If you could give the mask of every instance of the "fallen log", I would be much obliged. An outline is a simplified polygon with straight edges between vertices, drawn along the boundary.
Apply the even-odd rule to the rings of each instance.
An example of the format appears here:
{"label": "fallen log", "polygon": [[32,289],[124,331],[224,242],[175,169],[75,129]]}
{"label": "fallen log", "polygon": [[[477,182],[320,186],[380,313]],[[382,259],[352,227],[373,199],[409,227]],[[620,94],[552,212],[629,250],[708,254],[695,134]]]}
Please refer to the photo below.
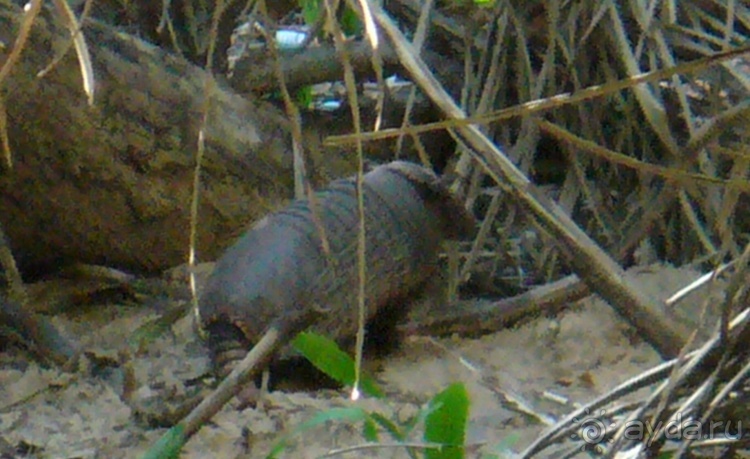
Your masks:
{"label": "fallen log", "polygon": [[[188,253],[189,213],[198,134],[201,125],[207,72],[140,40],[97,23],[87,22],[82,29],[90,49],[97,86],[94,105],[88,106],[75,53],[69,50],[70,33],[49,10],[36,19],[20,58],[0,88],[6,114],[12,168],[0,167],[0,222],[4,225],[17,261],[26,274],[73,260],[150,273],[185,262]],[[200,259],[213,259],[246,224],[273,210],[292,195],[292,162],[287,125],[282,113],[272,105],[239,97],[221,82],[214,80],[205,130],[206,151],[203,163],[197,248]],[[19,30],[23,10],[8,0],[0,0],[0,67],[7,61]],[[67,50],[65,56],[41,79],[35,75]]]}

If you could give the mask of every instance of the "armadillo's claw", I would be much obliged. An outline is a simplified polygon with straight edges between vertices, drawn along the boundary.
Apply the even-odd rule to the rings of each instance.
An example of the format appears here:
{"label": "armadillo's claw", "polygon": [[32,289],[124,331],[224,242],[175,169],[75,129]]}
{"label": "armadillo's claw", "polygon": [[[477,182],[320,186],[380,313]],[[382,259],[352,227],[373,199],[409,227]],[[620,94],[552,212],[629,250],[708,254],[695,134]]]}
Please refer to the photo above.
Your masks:
{"label": "armadillo's claw", "polygon": [[227,322],[216,322],[211,324],[207,327],[207,331],[209,338],[208,344],[214,373],[217,377],[223,379],[232,371],[238,361],[242,360],[248,352],[248,347],[245,339],[241,331],[235,326]]}

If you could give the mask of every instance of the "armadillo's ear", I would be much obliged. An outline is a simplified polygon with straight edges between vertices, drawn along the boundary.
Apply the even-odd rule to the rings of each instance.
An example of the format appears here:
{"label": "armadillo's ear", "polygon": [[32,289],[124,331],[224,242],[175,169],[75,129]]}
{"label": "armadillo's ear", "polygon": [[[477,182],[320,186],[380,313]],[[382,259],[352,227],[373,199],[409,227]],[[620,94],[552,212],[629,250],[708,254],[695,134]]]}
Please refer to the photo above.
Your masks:
{"label": "armadillo's ear", "polygon": [[448,188],[448,182],[442,180],[430,170],[417,164],[404,161],[394,161],[384,166],[411,181],[424,199],[425,203],[442,223],[444,236],[449,239],[457,239],[464,240],[472,238],[476,230],[476,221],[459,200]]}

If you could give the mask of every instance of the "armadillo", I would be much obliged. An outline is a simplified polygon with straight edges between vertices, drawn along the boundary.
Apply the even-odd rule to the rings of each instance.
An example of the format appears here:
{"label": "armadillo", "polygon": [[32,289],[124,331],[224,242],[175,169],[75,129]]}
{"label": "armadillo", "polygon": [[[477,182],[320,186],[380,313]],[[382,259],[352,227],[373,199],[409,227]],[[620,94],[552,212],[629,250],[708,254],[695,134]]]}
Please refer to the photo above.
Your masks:
{"label": "armadillo", "polygon": [[[220,374],[226,374],[235,360],[240,359],[251,345],[257,342],[272,321],[301,308],[323,308],[324,314],[310,329],[342,343],[354,336],[357,329],[358,280],[357,255],[359,220],[356,177],[334,181],[328,188],[315,193],[308,199],[297,200],[281,211],[271,214],[254,225],[221,256],[201,295],[199,311],[204,330],[208,333],[213,362]],[[387,314],[387,320],[398,320],[407,311],[409,299],[423,291],[437,268],[441,242],[446,239],[464,238],[473,232],[474,220],[430,170],[410,162],[396,161],[373,169],[363,176],[363,193],[366,251],[366,318],[371,322]]]}

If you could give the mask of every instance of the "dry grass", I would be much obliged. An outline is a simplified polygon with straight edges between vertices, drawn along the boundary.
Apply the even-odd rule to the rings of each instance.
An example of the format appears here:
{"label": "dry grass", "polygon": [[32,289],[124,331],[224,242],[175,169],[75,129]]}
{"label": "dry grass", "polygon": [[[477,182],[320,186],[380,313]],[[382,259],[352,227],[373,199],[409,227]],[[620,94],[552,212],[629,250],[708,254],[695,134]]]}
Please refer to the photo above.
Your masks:
{"label": "dry grass", "polygon": [[[740,196],[748,191],[746,130],[748,79],[748,63],[741,55],[716,65],[555,108],[543,114],[520,115],[516,119],[486,126],[489,132],[528,176],[554,184],[559,201],[587,231],[616,255],[633,251],[635,243],[657,246],[659,256],[677,264],[737,257],[746,241],[747,221],[742,218]],[[479,62],[499,62],[507,65],[490,65],[484,82],[478,80],[468,92],[495,97],[475,97],[467,107],[475,114],[568,93],[657,70],[738,47],[747,40],[748,10],[738,7],[729,11],[712,2],[680,2],[678,11],[669,11],[670,1],[645,10],[641,2],[588,1],[568,2],[552,1],[536,8],[522,2],[499,2],[495,14],[499,19],[495,46],[485,46]]]}
{"label": "dry grass", "polygon": [[[656,257],[679,264],[704,263],[704,267],[730,260],[739,261],[714,338],[697,351],[676,360],[658,377],[649,375],[629,381],[630,385],[667,381],[610,420],[624,426],[637,421],[666,424],[677,417],[704,426],[713,420],[737,431],[737,422],[746,419],[747,391],[743,388],[750,368],[743,343],[747,341],[747,252],[748,232],[747,208],[742,196],[748,192],[748,98],[750,66],[746,56],[736,56],[668,77],[614,91],[605,90],[611,83],[735,49],[747,43],[750,21],[750,10],[734,2],[687,1],[678,3],[669,2],[601,1],[498,2],[492,15],[495,19],[494,39],[481,48],[479,77],[467,82],[465,108],[473,117],[523,104],[531,110],[519,110],[518,117],[484,125],[487,133],[537,185],[549,184],[556,198],[583,228],[622,262],[633,262],[648,247]],[[676,458],[691,452],[712,455],[748,446],[732,437],[697,441],[667,442],[664,428],[640,443],[626,438],[623,428],[609,439],[607,454],[668,451]],[[624,394],[608,394],[573,414],[525,452],[529,456],[558,441],[567,439],[575,417],[607,407],[608,414],[618,412],[613,405]],[[556,97],[591,89],[601,84],[601,95],[538,112],[529,101],[544,104]],[[559,270],[558,257],[551,256],[546,240],[531,255],[533,268],[554,278]],[[514,215],[501,207],[499,214]]]}

